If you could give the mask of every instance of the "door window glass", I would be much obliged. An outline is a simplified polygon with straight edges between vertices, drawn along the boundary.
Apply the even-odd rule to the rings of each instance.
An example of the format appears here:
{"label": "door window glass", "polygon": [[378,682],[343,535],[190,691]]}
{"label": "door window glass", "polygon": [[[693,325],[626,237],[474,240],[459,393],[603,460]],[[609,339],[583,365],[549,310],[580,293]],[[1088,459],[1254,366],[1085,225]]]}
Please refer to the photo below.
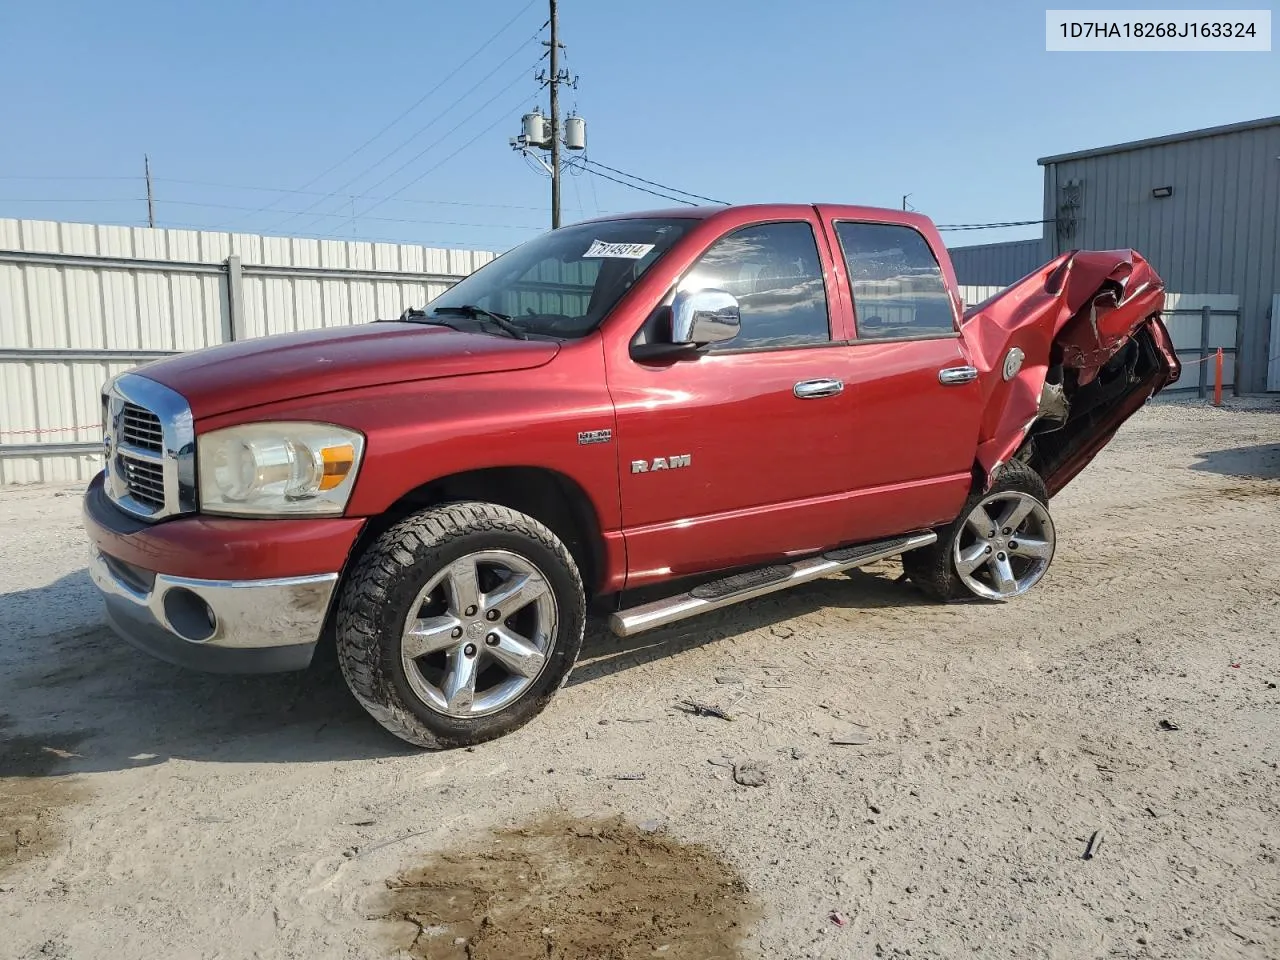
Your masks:
{"label": "door window glass", "polygon": [[744,228],[718,240],[699,260],[680,287],[691,290],[711,288],[723,290],[738,298],[741,314],[741,332],[735,337],[711,348],[734,349],[803,345],[830,341],[829,315],[820,258],[811,225],[803,222],[779,222]]}
{"label": "door window glass", "polygon": [[858,335],[860,340],[914,337],[937,337],[955,333],[953,306],[940,268],[925,238],[913,228],[899,225],[844,221],[836,224],[836,231],[845,261],[854,300]]}

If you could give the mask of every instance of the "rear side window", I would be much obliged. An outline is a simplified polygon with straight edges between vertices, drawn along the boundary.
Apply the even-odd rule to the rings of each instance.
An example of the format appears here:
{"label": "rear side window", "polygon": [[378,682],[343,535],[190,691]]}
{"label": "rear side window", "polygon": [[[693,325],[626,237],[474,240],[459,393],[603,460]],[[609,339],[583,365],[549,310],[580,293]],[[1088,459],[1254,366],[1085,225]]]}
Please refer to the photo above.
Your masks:
{"label": "rear side window", "polygon": [[845,261],[854,299],[859,340],[947,336],[955,332],[952,303],[940,267],[924,237],[913,229],[900,225],[854,222],[836,223],[836,231]]}
{"label": "rear side window", "polygon": [[699,260],[681,284],[682,289],[720,288],[739,299],[742,329],[737,336],[712,347],[724,350],[801,345],[830,342],[828,309],[820,258],[811,225],[796,221],[764,224],[741,229],[715,242]]}

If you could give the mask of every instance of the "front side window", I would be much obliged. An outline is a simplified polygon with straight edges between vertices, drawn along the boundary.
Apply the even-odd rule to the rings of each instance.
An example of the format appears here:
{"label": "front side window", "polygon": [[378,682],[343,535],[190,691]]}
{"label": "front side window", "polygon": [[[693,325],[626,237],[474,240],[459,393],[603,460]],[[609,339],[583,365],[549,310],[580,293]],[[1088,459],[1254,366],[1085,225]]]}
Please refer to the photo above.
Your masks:
{"label": "front side window", "polygon": [[940,267],[924,237],[914,229],[899,225],[844,221],[836,223],[836,231],[846,264],[855,307],[859,340],[949,336],[955,332],[953,306]]}
{"label": "front side window", "polygon": [[743,228],[715,242],[682,280],[681,289],[692,290],[712,288],[727,291],[740,301],[741,333],[711,348],[725,350],[803,345],[830,342],[829,316],[820,258],[811,225],[803,222],[778,222]]}
{"label": "front side window", "polygon": [[424,307],[427,322],[444,321],[490,330],[481,311],[499,315],[527,335],[577,339],[594,330],[622,296],[696,221],[689,219],[641,219],[614,220],[568,226],[542,235],[519,246],[454,285]]}

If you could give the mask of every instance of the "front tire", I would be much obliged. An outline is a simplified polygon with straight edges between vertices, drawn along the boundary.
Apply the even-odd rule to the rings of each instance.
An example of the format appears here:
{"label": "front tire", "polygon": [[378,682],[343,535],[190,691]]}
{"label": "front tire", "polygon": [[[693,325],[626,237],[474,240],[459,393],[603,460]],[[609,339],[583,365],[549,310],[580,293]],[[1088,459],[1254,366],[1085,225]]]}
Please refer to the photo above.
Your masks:
{"label": "front tire", "polygon": [[1017,460],[1005,463],[988,491],[974,490],[955,521],[938,531],[937,543],[903,555],[904,573],[927,595],[944,602],[973,598],[1003,601],[1025,594],[1045,575],[1052,560],[1056,544],[1055,529],[1047,507],[1048,495],[1042,478],[1027,465]]}
{"label": "front tire", "polygon": [[547,527],[524,514],[490,503],[462,502],[429,509],[403,520],[381,535],[359,560],[340,597],[337,614],[336,644],[342,672],[354,696],[379,723],[402,740],[429,749],[468,746],[507,734],[539,714],[566,680],[581,648],[585,619],[585,593],[578,570],[566,547]]}

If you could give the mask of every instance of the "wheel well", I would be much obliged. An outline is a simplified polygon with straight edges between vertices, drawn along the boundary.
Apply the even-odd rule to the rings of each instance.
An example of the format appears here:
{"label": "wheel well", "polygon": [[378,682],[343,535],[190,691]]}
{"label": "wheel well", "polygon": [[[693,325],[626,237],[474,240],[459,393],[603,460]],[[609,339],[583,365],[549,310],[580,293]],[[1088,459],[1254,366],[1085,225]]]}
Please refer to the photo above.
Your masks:
{"label": "wheel well", "polygon": [[524,513],[547,526],[566,546],[578,566],[589,594],[598,589],[604,566],[604,547],[598,519],[586,493],[573,479],[554,471],[531,467],[500,467],[459,473],[432,480],[406,493],[381,515],[370,520],[353,550],[352,560],[361,555],[370,543],[404,517],[439,504],[467,500],[490,502]]}

